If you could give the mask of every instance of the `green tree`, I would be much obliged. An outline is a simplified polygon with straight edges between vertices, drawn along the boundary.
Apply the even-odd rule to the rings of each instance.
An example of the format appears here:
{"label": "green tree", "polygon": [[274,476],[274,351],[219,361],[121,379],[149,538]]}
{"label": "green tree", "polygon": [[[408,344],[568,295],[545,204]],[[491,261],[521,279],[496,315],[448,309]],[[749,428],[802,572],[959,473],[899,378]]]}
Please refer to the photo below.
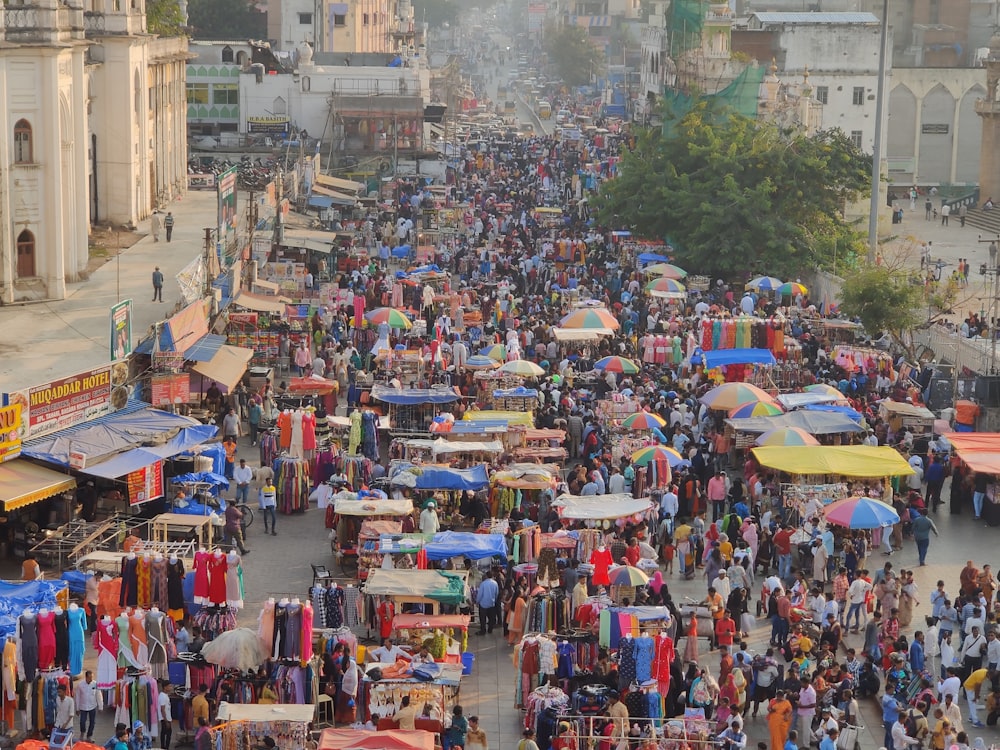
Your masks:
{"label": "green tree", "polygon": [[146,5],[147,27],[149,33],[164,36],[181,36],[184,32],[184,19],[177,0],[149,0]]}
{"label": "green tree", "polygon": [[190,0],[188,7],[190,25],[194,39],[265,39],[267,35],[267,25],[266,14],[259,12],[253,0]]}
{"label": "green tree", "polygon": [[545,30],[545,48],[549,59],[555,66],[558,76],[569,86],[580,86],[589,83],[594,75],[602,73],[605,68],[604,52],[594,45],[586,29],[575,25],[568,25],[558,29],[551,26]]}
{"label": "green tree", "polygon": [[876,336],[888,331],[899,342],[905,338],[904,334],[923,321],[924,292],[922,286],[906,271],[874,265],[866,265],[847,276],[841,290],[840,312],[848,316],[858,318],[870,334]]}
{"label": "green tree", "polygon": [[680,119],[664,113],[669,127],[640,133],[635,149],[624,154],[617,178],[606,183],[596,203],[600,221],[648,237],[669,239],[674,245],[677,262],[692,272],[725,275],[748,273],[794,275],[804,268],[829,265],[836,250],[842,259],[854,255],[864,240],[856,228],[842,220],[843,205],[862,196],[867,188],[870,162],[840,131],[828,131],[809,136],[740,115],[703,97]]}

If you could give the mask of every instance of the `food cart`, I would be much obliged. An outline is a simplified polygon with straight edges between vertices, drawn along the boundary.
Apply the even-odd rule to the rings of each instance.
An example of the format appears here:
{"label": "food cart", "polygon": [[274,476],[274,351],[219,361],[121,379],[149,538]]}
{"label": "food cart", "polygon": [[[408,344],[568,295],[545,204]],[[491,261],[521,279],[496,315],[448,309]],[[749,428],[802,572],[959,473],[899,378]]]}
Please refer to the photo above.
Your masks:
{"label": "food cart", "polygon": [[903,402],[899,402],[886,399],[879,403],[879,416],[888,423],[890,432],[896,434],[908,430],[915,436],[930,436],[933,431],[934,422],[936,417],[932,411],[925,407]]}
{"label": "food cart", "polygon": [[344,567],[352,561],[357,564],[357,576],[359,580],[366,580],[369,570],[381,564],[382,557],[377,548],[380,535],[384,533],[396,534],[401,531],[401,518],[413,512],[413,503],[408,499],[398,500],[384,499],[371,496],[360,496],[352,492],[342,492],[333,496],[335,533],[331,542],[331,548],[338,560],[342,572],[346,572]]}
{"label": "food cart", "polygon": [[218,706],[217,718],[223,724],[213,727],[212,732],[222,734],[221,747],[249,747],[261,742],[267,737],[280,737],[282,750],[305,750],[309,740],[309,726],[314,719],[315,707],[312,703],[302,704],[234,704],[223,701]]}

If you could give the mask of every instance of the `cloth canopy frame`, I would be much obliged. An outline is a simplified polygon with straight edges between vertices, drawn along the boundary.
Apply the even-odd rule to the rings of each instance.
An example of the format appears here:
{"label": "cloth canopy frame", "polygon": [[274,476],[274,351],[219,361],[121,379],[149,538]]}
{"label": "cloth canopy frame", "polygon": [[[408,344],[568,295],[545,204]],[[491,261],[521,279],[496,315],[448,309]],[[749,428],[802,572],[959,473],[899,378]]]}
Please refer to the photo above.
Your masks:
{"label": "cloth canopy frame", "polygon": [[321,733],[317,750],[435,750],[434,733],[422,730],[390,730],[376,731],[342,728],[338,729],[326,728]]}
{"label": "cloth canopy frame", "polygon": [[338,515],[359,516],[407,515],[413,511],[413,502],[407,499],[400,500],[367,498],[361,499],[335,498],[334,510]]}
{"label": "cloth canopy frame", "polygon": [[1000,475],[1000,433],[983,433],[979,432],[963,433],[950,432],[941,436],[948,441],[959,458],[963,461],[973,470],[980,473],[995,475]]}
{"label": "cloth canopy frame", "polygon": [[796,475],[833,475],[863,478],[910,475],[914,473],[913,469],[894,448],[887,446],[854,445],[850,446],[764,446],[751,449],[754,455],[763,466]]}
{"label": "cloth canopy frame", "polygon": [[813,435],[861,432],[863,428],[856,422],[844,415],[835,412],[807,411],[800,410],[769,417],[729,418],[724,421],[738,432],[761,433],[784,427],[797,427]]}
{"label": "cloth canopy frame", "polygon": [[654,506],[648,498],[634,498],[630,495],[625,493],[588,496],[560,495],[550,504],[559,510],[560,517],[567,519],[582,520],[612,520],[646,512]]}
{"label": "cloth canopy frame", "polygon": [[19,459],[16,459],[0,464],[0,499],[3,503],[4,510],[8,512],[75,488],[77,483],[74,477]]}
{"label": "cloth canopy frame", "polygon": [[227,345],[222,345],[212,358],[205,362],[199,362],[192,366],[192,371],[217,382],[222,385],[228,390],[232,390],[239,382],[245,373],[250,361],[254,355],[254,351],[246,348]]}
{"label": "cloth canopy frame", "polygon": [[285,297],[277,296],[270,297],[256,294],[244,291],[240,291],[233,300],[233,305],[256,312],[265,313],[277,316],[284,316],[286,309],[286,305],[291,304],[291,300]]}
{"label": "cloth canopy frame", "polygon": [[431,540],[424,545],[424,550],[429,561],[436,561],[460,556],[472,560],[489,559],[493,557],[501,557],[506,559],[507,553],[506,541],[503,535],[497,534],[480,534],[465,532],[447,531],[436,533]]}
{"label": "cloth canopy frame", "polygon": [[395,405],[445,404],[457,401],[461,398],[461,394],[454,388],[408,389],[396,389],[376,384],[372,387],[371,395],[373,399]]}
{"label": "cloth canopy frame", "polygon": [[396,614],[392,621],[393,631],[406,630],[437,629],[449,629],[468,630],[471,619],[469,615],[435,615],[413,614]]}

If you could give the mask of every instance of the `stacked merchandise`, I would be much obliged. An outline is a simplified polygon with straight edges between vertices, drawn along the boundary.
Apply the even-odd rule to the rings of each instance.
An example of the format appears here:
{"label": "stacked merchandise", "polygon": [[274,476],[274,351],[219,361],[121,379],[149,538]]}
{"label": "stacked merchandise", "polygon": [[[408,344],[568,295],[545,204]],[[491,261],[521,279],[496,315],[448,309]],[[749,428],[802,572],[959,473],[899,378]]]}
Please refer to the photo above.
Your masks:
{"label": "stacked merchandise", "polygon": [[291,458],[277,458],[274,463],[274,471],[276,479],[277,499],[277,510],[285,515],[304,511],[308,508],[311,489],[311,483],[309,471],[310,465],[308,461]]}

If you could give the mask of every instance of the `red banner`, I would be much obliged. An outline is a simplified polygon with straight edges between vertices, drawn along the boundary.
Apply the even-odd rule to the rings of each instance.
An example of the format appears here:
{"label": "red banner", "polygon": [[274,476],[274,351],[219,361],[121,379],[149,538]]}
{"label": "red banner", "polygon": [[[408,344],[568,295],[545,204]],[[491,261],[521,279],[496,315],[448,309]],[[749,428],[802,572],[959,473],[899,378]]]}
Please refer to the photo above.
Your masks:
{"label": "red banner", "polygon": [[126,480],[130,505],[135,506],[163,496],[163,461],[158,461],[153,464],[128,474]]}

